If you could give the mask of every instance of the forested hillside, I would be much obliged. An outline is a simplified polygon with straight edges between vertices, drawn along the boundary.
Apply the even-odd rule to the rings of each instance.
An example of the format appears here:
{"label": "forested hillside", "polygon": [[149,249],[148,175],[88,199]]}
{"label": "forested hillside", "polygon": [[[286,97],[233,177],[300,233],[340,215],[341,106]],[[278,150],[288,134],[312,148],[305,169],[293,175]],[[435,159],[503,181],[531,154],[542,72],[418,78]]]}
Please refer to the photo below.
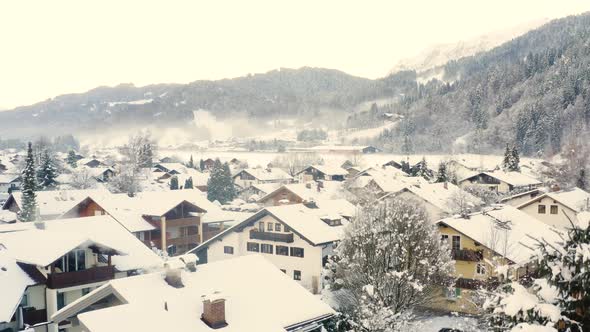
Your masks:
{"label": "forested hillside", "polygon": [[382,134],[378,143],[391,150],[406,152],[448,151],[461,148],[476,152],[485,152],[502,149],[506,143],[516,144],[525,155],[550,155],[560,151],[570,140],[583,138],[588,134],[588,123],[590,119],[590,13],[554,21],[487,52],[450,62],[445,65],[443,80],[432,80],[425,84],[419,84],[407,91],[402,99],[381,112],[395,112],[405,116],[399,126]]}

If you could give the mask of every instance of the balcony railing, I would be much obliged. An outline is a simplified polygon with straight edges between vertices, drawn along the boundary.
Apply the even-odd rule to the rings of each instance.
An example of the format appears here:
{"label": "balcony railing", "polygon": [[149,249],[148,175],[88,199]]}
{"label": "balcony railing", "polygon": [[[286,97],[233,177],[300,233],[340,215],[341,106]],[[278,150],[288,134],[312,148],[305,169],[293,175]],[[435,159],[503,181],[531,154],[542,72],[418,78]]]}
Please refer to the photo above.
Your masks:
{"label": "balcony railing", "polygon": [[197,244],[199,243],[199,239],[198,235],[190,235],[185,237],[171,238],[167,239],[167,245],[182,245]]}
{"label": "balcony railing", "polygon": [[290,243],[294,242],[293,234],[291,233],[287,233],[265,232],[261,232],[257,230],[251,230],[250,233],[250,239],[264,240],[269,241],[281,242]]}
{"label": "balcony railing", "polygon": [[72,272],[52,273],[48,275],[47,282],[47,288],[56,289],[76,286],[109,280],[114,278],[114,266],[102,266],[100,267],[93,267],[88,269]]}
{"label": "balcony railing", "polygon": [[482,252],[468,249],[455,249],[453,250],[452,251],[452,256],[454,260],[459,261],[464,261],[477,262],[483,259],[483,255]]}
{"label": "balcony railing", "polygon": [[47,314],[46,309],[35,310],[34,308],[24,308],[23,311],[23,321],[24,323],[32,326],[33,325],[47,321]]}

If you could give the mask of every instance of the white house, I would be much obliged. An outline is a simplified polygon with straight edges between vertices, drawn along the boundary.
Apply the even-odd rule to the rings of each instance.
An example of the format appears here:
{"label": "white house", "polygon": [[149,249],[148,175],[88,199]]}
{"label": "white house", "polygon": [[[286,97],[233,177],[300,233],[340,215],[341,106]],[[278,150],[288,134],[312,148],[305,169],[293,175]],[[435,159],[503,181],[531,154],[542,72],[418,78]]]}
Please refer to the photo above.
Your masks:
{"label": "white house", "polygon": [[191,252],[198,254],[200,263],[216,262],[233,257],[254,254],[261,254],[278,268],[312,292],[317,294],[322,288],[321,279],[323,264],[326,257],[332,253],[334,242],[340,240],[343,235],[344,226],[348,221],[343,215],[351,214],[349,209],[343,201],[333,205],[327,203],[325,208],[315,205],[308,206],[301,204],[269,207],[257,213],[205,242]]}
{"label": "white house", "polygon": [[539,187],[543,184],[541,181],[519,172],[506,172],[497,170],[499,171],[487,172],[481,172],[470,176],[459,181],[458,183],[461,188],[471,185],[475,185],[487,188],[493,191],[501,193],[507,193],[514,190],[531,190]]}
{"label": "white house", "polygon": [[560,229],[571,228],[571,222],[575,222],[577,215],[582,212],[590,210],[590,193],[578,188],[568,189],[569,190],[554,191],[543,194],[521,204],[517,208],[529,215],[547,224]]}
{"label": "white house", "polygon": [[[141,331],[145,332],[176,331],[199,332],[216,331],[253,331],[260,332],[315,331],[320,328],[323,321],[333,316],[334,310],[291,280],[260,255],[252,255],[194,267],[190,255],[185,255],[182,260],[168,261],[166,271],[145,274],[112,281],[95,290],[79,301],[68,306],[51,316],[53,322],[73,321],[81,331],[96,332]],[[98,307],[93,303],[102,303]]]}
{"label": "white house", "polygon": [[345,169],[339,166],[331,165],[311,165],[294,174],[299,178],[299,182],[305,182],[322,180],[327,181],[344,181],[349,172]]}
{"label": "white house", "polygon": [[293,177],[281,169],[279,168],[249,168],[241,170],[233,176],[234,183],[241,188],[245,189],[254,184],[281,183],[281,184],[290,183],[293,181]]}
{"label": "white house", "polygon": [[35,331],[72,331],[72,322],[62,322],[59,327],[48,319],[55,312],[112,279],[123,277],[138,270],[149,269],[163,266],[161,258],[134,238],[129,232],[108,216],[78,219],[70,219],[0,225],[0,315],[0,329],[9,328],[20,330],[26,325],[33,326]]}

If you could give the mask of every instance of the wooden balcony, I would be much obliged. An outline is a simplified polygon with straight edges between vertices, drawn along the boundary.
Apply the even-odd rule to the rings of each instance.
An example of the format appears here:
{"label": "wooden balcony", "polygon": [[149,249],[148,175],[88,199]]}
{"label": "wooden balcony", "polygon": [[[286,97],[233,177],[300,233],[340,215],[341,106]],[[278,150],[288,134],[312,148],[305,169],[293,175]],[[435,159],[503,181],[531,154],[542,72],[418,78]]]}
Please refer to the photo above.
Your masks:
{"label": "wooden balcony", "polygon": [[287,233],[265,232],[261,232],[257,230],[251,230],[250,233],[250,239],[254,239],[266,241],[282,242],[286,243],[290,243],[294,242],[293,234],[291,233]]}
{"label": "wooden balcony", "polygon": [[53,289],[57,289],[82,285],[109,280],[114,278],[114,266],[102,266],[100,267],[94,267],[84,270],[71,272],[53,273],[49,274],[47,278],[47,287]]}
{"label": "wooden balcony", "polygon": [[24,308],[23,311],[23,321],[24,323],[32,326],[38,324],[38,323],[42,323],[47,321],[47,314],[46,309],[41,309],[37,310],[34,308]]}
{"label": "wooden balcony", "polygon": [[198,217],[189,217],[185,218],[173,219],[166,220],[167,227],[175,227],[194,226],[198,226],[200,222],[200,218]]}
{"label": "wooden balcony", "polygon": [[456,249],[452,250],[452,256],[454,260],[459,261],[477,262],[482,260],[483,258],[483,254],[481,251],[477,251],[468,249]]}
{"label": "wooden balcony", "polygon": [[185,237],[171,238],[167,239],[167,245],[177,245],[175,246],[192,244],[194,245],[199,243],[199,236],[197,235],[190,235]]}

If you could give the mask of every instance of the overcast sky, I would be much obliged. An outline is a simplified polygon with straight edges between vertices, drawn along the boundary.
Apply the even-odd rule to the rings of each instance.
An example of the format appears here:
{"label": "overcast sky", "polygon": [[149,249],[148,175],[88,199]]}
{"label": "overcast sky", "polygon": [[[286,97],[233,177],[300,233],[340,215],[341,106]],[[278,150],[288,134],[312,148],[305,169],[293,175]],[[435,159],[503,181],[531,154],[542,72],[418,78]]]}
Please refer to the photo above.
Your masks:
{"label": "overcast sky", "polygon": [[155,1],[146,0],[48,1],[2,0],[0,7],[0,109],[32,103],[64,93],[82,92],[97,86],[131,82],[137,85],[170,82],[184,83],[200,79],[217,79],[267,71],[281,67],[297,68],[303,66],[335,68],[355,75],[372,78],[384,76],[397,60],[417,53],[429,45],[458,41],[542,18],[555,18],[590,10],[590,0],[501,0],[477,1],[471,0],[391,1],[329,1],[317,0],[305,1],[257,0]]}

